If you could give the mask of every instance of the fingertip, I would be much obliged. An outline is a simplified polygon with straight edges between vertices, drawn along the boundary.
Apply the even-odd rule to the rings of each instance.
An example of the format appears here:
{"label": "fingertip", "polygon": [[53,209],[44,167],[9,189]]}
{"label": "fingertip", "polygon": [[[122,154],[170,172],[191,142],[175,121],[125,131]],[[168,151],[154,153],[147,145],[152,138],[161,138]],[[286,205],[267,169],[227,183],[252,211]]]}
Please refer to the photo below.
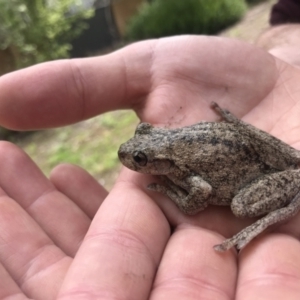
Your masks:
{"label": "fingertip", "polygon": [[[14,144],[8,141],[0,141],[0,167],[3,172],[1,173],[6,176],[4,177],[12,176],[11,172],[14,172],[19,169],[22,170],[22,169],[27,167],[29,162],[29,164],[34,164],[30,157],[20,148]],[[4,173],[5,170],[5,175]]]}
{"label": "fingertip", "polygon": [[77,76],[74,73],[74,69],[69,59],[43,63],[10,73],[5,75],[0,78],[0,122],[2,126],[16,130],[27,130],[57,126],[73,123],[81,117],[82,113],[82,103],[81,99],[84,91],[79,88],[81,87],[76,81]]}
{"label": "fingertip", "polygon": [[286,234],[266,234],[254,240],[241,251],[239,255],[240,260],[239,265],[239,279],[237,289],[237,298],[245,299],[296,299],[300,292],[299,284],[300,278],[300,244],[298,240]]}
{"label": "fingertip", "polygon": [[172,235],[164,252],[154,285],[154,295],[158,297],[164,295],[166,299],[182,298],[183,299],[198,299],[200,294],[202,298],[217,299],[232,299],[235,292],[235,285],[237,273],[236,255],[231,251],[223,253],[218,253],[213,249],[213,245],[219,242],[220,238],[213,232],[200,227],[186,224],[182,224]]}

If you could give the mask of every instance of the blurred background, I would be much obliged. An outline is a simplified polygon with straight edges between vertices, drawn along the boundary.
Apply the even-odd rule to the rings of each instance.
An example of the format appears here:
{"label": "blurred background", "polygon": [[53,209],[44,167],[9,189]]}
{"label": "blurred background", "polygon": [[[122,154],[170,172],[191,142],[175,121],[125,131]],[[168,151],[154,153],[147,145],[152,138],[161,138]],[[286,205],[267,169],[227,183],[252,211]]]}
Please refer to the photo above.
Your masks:
{"label": "blurred background", "polygon": [[[271,9],[276,0],[114,0],[0,0],[0,75],[41,62],[64,58],[73,58],[93,56],[105,54],[138,40],[183,34],[221,35],[254,43],[262,31],[267,28]],[[69,162],[83,167],[99,180],[106,188],[110,189],[117,176],[120,166],[117,156],[117,151],[120,144],[132,136],[139,119],[130,111],[117,111],[102,115],[92,119],[69,126],[36,132],[13,132],[0,127],[0,139],[10,140],[24,149],[47,175],[53,167],[62,162]]]}

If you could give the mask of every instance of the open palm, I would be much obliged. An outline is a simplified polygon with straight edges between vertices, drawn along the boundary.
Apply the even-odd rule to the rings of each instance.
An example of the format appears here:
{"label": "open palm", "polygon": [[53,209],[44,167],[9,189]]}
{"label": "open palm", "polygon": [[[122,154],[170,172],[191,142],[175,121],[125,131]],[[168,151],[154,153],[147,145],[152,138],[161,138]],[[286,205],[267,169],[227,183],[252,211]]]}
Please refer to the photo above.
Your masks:
{"label": "open palm", "polygon": [[[123,169],[116,184],[107,197],[103,188],[83,170],[69,165],[58,166],[48,180],[24,153],[14,145],[2,141],[0,145],[0,189],[0,298],[25,299],[100,299],[105,298],[128,299],[237,299],[295,299],[299,293],[300,266],[299,217],[280,228],[282,234],[263,235],[248,246],[237,256],[237,252],[217,253],[211,247],[252,222],[235,218],[228,208],[210,207],[196,216],[183,216],[170,200],[159,194],[147,191],[146,187],[154,178]],[[102,57],[51,62],[0,77],[0,125],[21,130],[60,126],[76,122],[110,110],[125,108],[133,108],[142,120],[159,126],[178,127],[195,123],[201,120],[215,120],[219,117],[210,109],[209,102],[214,101],[244,120],[300,149],[299,69],[284,63],[256,48],[236,41],[214,37],[184,36],[137,43]]]}

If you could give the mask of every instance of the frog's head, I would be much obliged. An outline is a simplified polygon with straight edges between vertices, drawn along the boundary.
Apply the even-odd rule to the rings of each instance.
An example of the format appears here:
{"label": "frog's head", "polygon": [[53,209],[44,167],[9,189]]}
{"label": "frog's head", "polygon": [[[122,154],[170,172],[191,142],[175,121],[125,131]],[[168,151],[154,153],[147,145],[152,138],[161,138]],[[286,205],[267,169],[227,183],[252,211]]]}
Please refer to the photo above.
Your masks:
{"label": "frog's head", "polygon": [[165,133],[165,130],[161,128],[156,128],[148,123],[140,123],[137,127],[134,137],[129,140],[120,146],[118,153],[119,158],[123,165],[124,165],[130,169],[141,173],[145,173],[155,175],[164,175],[169,173],[173,165],[172,161],[166,157],[165,153],[169,152],[163,150],[168,148],[168,140]]}

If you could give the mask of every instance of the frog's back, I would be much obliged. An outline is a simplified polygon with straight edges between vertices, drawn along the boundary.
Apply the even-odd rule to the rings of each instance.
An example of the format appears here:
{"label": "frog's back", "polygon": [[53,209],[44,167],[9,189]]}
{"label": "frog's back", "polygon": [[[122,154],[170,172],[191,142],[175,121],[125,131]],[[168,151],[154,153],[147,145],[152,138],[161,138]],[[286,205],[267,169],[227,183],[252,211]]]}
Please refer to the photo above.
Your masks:
{"label": "frog's back", "polygon": [[212,185],[218,197],[224,198],[224,201],[229,202],[238,190],[255,179],[267,173],[275,172],[275,170],[263,162],[260,157],[248,136],[241,135],[237,128],[237,124],[229,123],[202,122],[190,127],[186,127],[181,130],[174,130],[173,138],[171,142],[173,151],[173,159],[180,168],[188,170],[200,176]]}

